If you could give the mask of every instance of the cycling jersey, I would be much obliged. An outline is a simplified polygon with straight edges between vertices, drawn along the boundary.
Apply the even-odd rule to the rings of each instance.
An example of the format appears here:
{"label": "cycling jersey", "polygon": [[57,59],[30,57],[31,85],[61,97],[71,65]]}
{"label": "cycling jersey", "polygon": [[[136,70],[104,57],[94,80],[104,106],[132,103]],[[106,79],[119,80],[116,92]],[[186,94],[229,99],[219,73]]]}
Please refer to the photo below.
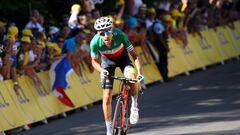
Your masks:
{"label": "cycling jersey", "polygon": [[[125,33],[123,33],[120,29],[116,28],[113,29],[112,38],[112,43],[111,47],[107,47],[104,42],[97,33],[92,40],[90,44],[91,52],[91,57],[94,58],[98,58],[100,54],[101,56],[101,67],[108,71],[110,76],[114,75],[116,67],[120,67],[121,71],[124,71],[124,68],[128,66],[133,66],[130,59],[128,55],[128,51],[134,50],[132,45],[129,41]],[[113,85],[113,80],[112,78],[108,78],[105,80],[106,82],[105,86],[103,86],[103,78],[101,78],[102,86],[102,88],[107,89],[105,88],[112,89]]]}
{"label": "cycling jersey", "polygon": [[101,57],[102,56],[112,60],[116,59],[121,56],[121,55],[125,50],[130,51],[134,48],[133,47],[131,43],[129,41],[126,35],[120,29],[116,28],[113,29],[112,38],[112,44],[110,48],[106,46],[104,42],[97,33],[91,41],[90,45],[91,51],[91,57],[94,58],[98,58],[100,53]]}

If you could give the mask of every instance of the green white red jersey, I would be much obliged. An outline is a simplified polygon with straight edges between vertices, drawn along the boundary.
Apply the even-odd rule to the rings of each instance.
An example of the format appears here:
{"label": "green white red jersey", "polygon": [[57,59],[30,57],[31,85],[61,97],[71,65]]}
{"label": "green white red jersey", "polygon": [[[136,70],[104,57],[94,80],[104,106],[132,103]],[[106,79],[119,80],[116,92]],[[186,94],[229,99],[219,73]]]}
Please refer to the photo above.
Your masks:
{"label": "green white red jersey", "polygon": [[133,50],[133,46],[128,39],[127,35],[119,29],[118,28],[114,28],[112,31],[112,44],[110,48],[106,46],[104,42],[98,34],[96,34],[93,38],[90,43],[91,55],[92,58],[98,58],[99,56],[100,55],[112,60],[116,59],[121,56],[122,53],[127,50],[128,51],[129,51]]}

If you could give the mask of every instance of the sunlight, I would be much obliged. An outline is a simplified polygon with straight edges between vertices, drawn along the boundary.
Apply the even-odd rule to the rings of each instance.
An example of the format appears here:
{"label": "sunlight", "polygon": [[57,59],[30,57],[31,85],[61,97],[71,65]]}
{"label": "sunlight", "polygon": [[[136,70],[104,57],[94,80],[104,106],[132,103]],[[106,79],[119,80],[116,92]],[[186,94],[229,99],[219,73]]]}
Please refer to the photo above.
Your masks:
{"label": "sunlight", "polygon": [[216,85],[217,86],[203,86],[197,85],[199,86],[194,86],[187,88],[181,89],[184,91],[191,91],[204,90],[213,90],[218,89],[221,87]]}
{"label": "sunlight", "polygon": [[196,105],[201,106],[212,106],[219,105],[223,103],[222,100],[223,99],[210,99],[208,100],[202,100],[197,103],[196,104]]}

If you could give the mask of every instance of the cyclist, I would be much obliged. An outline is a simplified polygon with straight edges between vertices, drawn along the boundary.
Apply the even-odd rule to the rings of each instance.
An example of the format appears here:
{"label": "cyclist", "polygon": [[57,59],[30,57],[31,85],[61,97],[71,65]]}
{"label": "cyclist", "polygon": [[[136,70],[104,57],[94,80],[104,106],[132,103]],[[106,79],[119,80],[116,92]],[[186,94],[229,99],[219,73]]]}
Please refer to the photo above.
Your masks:
{"label": "cyclist", "polygon": [[[103,90],[103,105],[102,103],[103,110],[106,126],[107,131],[107,135],[112,135],[112,99],[113,79],[106,76],[113,76],[115,72],[115,67],[120,67],[121,71],[123,72],[125,77],[132,78],[136,78],[140,80],[144,77],[141,74],[141,67],[140,62],[135,50],[134,50],[133,46],[129,41],[125,33],[123,33],[119,28],[113,28],[113,24],[112,20],[108,17],[99,17],[95,22],[94,27],[97,33],[92,39],[90,45],[91,52],[92,64],[95,69],[100,72],[101,81]],[[138,92],[140,85],[137,83],[132,83],[130,85],[134,99],[131,106],[130,123],[132,124],[136,124],[139,118],[137,102],[138,96]],[[135,63],[137,74],[134,68],[128,55],[128,53],[131,55]],[[101,64],[100,61],[100,55],[101,57]]]}

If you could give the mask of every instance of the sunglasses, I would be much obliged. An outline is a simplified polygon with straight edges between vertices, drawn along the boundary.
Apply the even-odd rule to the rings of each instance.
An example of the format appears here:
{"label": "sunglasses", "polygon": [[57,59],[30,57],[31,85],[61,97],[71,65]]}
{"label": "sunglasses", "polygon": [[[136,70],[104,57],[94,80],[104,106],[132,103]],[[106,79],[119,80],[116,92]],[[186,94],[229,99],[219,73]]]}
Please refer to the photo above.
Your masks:
{"label": "sunglasses", "polygon": [[108,29],[108,30],[103,31],[98,34],[101,36],[103,36],[112,34],[112,29]]}

